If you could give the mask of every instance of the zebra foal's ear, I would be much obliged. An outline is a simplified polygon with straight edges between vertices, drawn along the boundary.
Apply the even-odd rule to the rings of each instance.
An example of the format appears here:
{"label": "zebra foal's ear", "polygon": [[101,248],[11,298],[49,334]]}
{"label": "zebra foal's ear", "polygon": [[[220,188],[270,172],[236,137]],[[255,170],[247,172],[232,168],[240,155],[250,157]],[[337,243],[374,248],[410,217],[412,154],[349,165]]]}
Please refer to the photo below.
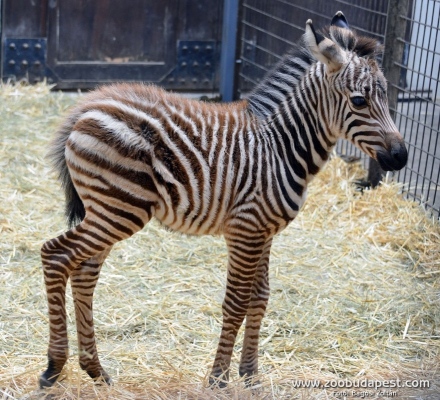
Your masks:
{"label": "zebra foal's ear", "polygon": [[331,24],[331,26],[335,26],[340,28],[349,29],[349,26],[347,21],[342,11],[338,11],[334,16],[332,19]]}
{"label": "zebra foal's ear", "polygon": [[304,37],[306,44],[315,58],[325,64],[328,68],[328,72],[333,73],[339,71],[346,60],[346,55],[345,51],[330,39],[315,31],[311,20],[309,19],[306,23],[306,29]]}

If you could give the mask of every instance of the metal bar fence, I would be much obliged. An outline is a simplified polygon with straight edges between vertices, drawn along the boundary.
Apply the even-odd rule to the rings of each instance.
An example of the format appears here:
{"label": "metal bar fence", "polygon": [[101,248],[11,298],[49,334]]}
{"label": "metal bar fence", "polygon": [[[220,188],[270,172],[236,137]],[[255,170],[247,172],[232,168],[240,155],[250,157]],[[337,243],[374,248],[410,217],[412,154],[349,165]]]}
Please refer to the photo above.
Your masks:
{"label": "metal bar fence", "polygon": [[[279,60],[282,56],[303,34],[306,20],[311,18],[316,26],[328,25],[335,12],[342,9],[352,28],[363,34],[374,37],[385,44],[387,29],[395,29],[395,39],[399,44],[403,44],[403,54],[394,55],[391,61],[384,59],[394,52],[385,50],[383,63],[394,69],[400,68],[398,79],[393,79],[391,92],[398,94],[397,102],[390,99],[390,109],[395,118],[396,125],[404,136],[409,149],[409,163],[403,170],[395,174],[397,179],[405,185],[403,191],[407,197],[423,203],[434,218],[440,218],[440,137],[439,115],[440,111],[440,35],[439,30],[440,0],[407,0],[408,13],[398,11],[398,19],[393,13],[397,12],[393,5],[396,0],[241,0],[240,34],[239,43],[241,63],[237,75],[239,95],[250,91]],[[361,158],[365,167],[368,163],[368,158],[363,156],[360,151],[344,140],[337,144],[337,152],[342,155]],[[396,23],[392,25],[389,13]]]}
{"label": "metal bar fence", "polygon": [[408,197],[421,202],[434,217],[440,220],[440,124],[439,120],[440,106],[440,0],[418,0],[413,2],[408,14],[399,16],[406,21],[408,28],[405,36],[397,39],[405,44],[404,60],[394,60],[395,64],[401,66],[402,76],[398,86],[399,94],[399,101],[395,110],[396,125],[403,134],[408,145],[409,159],[407,167],[398,173],[398,179],[407,185],[405,192]]}

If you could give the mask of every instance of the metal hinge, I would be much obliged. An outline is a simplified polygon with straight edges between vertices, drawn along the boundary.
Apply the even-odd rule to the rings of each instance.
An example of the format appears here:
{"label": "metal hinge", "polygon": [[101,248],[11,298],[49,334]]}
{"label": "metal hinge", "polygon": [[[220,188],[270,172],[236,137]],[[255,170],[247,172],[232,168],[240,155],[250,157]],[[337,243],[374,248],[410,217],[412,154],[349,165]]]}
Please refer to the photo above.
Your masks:
{"label": "metal hinge", "polygon": [[30,39],[16,38],[6,38],[4,42],[3,67],[2,77],[4,81],[9,80],[14,82],[19,81],[25,81],[31,83],[35,83],[43,80],[46,75],[46,54],[47,42],[46,38],[34,38]]}
{"label": "metal hinge", "polygon": [[219,44],[215,41],[178,41],[177,46],[177,64],[173,70],[168,74],[164,80],[168,87],[179,89],[205,88],[207,89],[215,86],[216,70],[219,60]]}

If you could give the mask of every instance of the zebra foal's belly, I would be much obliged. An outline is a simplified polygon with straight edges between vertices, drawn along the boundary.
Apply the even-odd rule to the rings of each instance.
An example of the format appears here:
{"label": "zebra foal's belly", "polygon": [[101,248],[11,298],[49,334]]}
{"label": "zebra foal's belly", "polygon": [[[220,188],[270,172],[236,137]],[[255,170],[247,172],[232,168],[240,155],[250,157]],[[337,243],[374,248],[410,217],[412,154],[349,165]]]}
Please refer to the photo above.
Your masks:
{"label": "zebra foal's belly", "polygon": [[196,208],[185,199],[181,204],[173,204],[170,193],[168,193],[164,196],[161,194],[162,199],[157,204],[154,215],[157,220],[169,229],[183,233],[193,235],[218,235],[223,233],[224,223],[226,217],[226,213],[213,209],[205,209],[204,207]]}

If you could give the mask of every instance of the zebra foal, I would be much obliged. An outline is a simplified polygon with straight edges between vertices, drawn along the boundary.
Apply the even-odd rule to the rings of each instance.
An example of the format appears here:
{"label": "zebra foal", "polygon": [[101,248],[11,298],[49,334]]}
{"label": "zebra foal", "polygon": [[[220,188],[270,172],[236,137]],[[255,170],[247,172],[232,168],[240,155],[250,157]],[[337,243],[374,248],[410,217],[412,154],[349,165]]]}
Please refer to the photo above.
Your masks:
{"label": "zebra foal", "polygon": [[345,138],[379,162],[384,170],[400,170],[407,162],[406,147],[388,112],[385,79],[375,59],[379,43],[351,32],[343,14],[338,11],[325,33],[315,32],[311,20],[307,21],[305,35],[245,101],[218,105],[187,100],[152,86],[121,84],[103,87],[87,95],[71,113],[57,133],[50,153],[66,193],[66,210],[71,230],[43,244],[41,252],[48,301],[50,332],[47,369],[40,378],[40,387],[52,386],[61,372],[68,356],[65,301],[66,284],[70,277],[74,300],[81,366],[92,378],[111,381],[98,360],[93,324],[92,299],[102,264],[114,244],[138,232],[153,216],[172,229],[191,234],[224,234],[228,250],[227,285],[222,309],[223,324],[210,379],[211,384],[226,385],[233,346],[239,328],[246,317],[244,342],[238,373],[251,379],[258,372],[258,337],[269,296],[268,266],[272,237],[283,229],[295,218],[305,199],[307,185],[326,162],[338,138]]}

